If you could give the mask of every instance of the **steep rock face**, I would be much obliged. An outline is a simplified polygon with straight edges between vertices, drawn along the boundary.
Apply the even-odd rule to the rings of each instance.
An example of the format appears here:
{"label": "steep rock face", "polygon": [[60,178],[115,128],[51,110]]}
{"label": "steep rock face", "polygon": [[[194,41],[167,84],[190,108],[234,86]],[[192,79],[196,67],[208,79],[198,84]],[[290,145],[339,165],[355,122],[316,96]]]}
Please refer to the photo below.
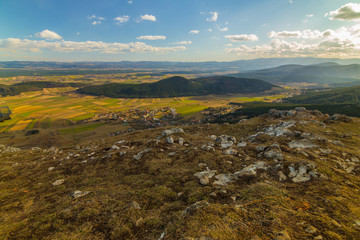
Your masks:
{"label": "steep rock face", "polygon": [[[266,115],[235,124],[225,125],[210,124],[177,128],[142,130],[82,143],[76,146],[53,147],[46,149],[34,148],[0,152],[1,219],[0,235],[10,239],[45,238],[49,236],[54,239],[84,238],[89,239],[335,239],[357,239],[360,234],[359,220],[360,214],[356,206],[360,205],[360,154],[358,148],[360,141],[360,120],[355,118],[345,122],[343,117],[330,117],[318,112],[297,109],[280,112],[272,111]],[[2,145],[0,149],[13,149]]]}

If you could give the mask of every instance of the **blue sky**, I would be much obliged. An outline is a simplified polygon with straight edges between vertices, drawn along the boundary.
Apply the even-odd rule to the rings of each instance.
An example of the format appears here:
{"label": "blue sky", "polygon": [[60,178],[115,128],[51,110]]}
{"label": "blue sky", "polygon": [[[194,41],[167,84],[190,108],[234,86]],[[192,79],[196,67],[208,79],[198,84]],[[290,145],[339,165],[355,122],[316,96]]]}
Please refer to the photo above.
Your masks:
{"label": "blue sky", "polygon": [[0,0],[0,60],[91,61],[153,60],[170,61],[226,61],[267,57],[330,57],[351,58],[360,56],[360,1],[326,0],[176,0],[9,0]]}

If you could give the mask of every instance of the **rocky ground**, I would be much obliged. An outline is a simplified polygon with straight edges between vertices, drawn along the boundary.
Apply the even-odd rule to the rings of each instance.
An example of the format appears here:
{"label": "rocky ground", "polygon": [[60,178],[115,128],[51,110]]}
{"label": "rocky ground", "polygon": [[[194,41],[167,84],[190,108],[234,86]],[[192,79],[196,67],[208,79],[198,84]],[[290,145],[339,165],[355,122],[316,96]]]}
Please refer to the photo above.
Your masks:
{"label": "rocky ground", "polygon": [[24,149],[0,145],[0,235],[5,239],[197,239],[205,240],[216,239],[274,239],[278,240],[299,239],[360,239],[360,233],[360,150],[360,119],[339,115],[329,116],[318,112],[299,108],[288,111],[271,110],[268,114],[233,124],[209,124],[179,128],[163,128],[131,132],[121,135],[88,141],[75,146]]}

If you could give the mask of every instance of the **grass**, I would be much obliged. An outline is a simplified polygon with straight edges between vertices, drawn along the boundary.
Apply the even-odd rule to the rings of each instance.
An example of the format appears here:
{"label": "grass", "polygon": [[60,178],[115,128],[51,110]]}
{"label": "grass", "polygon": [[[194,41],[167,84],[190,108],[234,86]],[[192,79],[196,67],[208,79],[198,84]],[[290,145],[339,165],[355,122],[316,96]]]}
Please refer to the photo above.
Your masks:
{"label": "grass", "polygon": [[95,124],[89,125],[80,127],[63,129],[57,130],[60,132],[58,133],[65,134],[69,134],[82,132],[91,130],[95,129],[100,126],[104,125],[106,123],[97,123]]}

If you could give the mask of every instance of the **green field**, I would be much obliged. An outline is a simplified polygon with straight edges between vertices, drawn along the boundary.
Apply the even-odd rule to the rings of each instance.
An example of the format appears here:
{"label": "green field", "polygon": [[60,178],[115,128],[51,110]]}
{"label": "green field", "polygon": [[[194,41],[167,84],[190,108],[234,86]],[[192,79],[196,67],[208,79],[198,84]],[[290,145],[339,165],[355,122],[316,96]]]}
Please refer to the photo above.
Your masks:
{"label": "green field", "polygon": [[172,107],[176,109],[179,114],[188,117],[209,107],[227,106],[231,102],[268,101],[272,101],[284,97],[283,95],[253,96],[216,96],[186,97],[164,98],[133,99],[117,98],[110,98],[87,96],[81,96],[73,94],[63,94],[74,89],[68,88],[57,88],[45,89],[41,91],[29,92],[14,96],[9,96],[0,98],[0,105],[9,106],[12,112],[11,119],[4,122],[0,122],[0,132],[6,132],[28,130],[35,128],[65,128],[76,123],[78,121],[90,118],[99,113],[103,113],[119,111],[124,111],[133,108],[154,109],[164,107]]}

